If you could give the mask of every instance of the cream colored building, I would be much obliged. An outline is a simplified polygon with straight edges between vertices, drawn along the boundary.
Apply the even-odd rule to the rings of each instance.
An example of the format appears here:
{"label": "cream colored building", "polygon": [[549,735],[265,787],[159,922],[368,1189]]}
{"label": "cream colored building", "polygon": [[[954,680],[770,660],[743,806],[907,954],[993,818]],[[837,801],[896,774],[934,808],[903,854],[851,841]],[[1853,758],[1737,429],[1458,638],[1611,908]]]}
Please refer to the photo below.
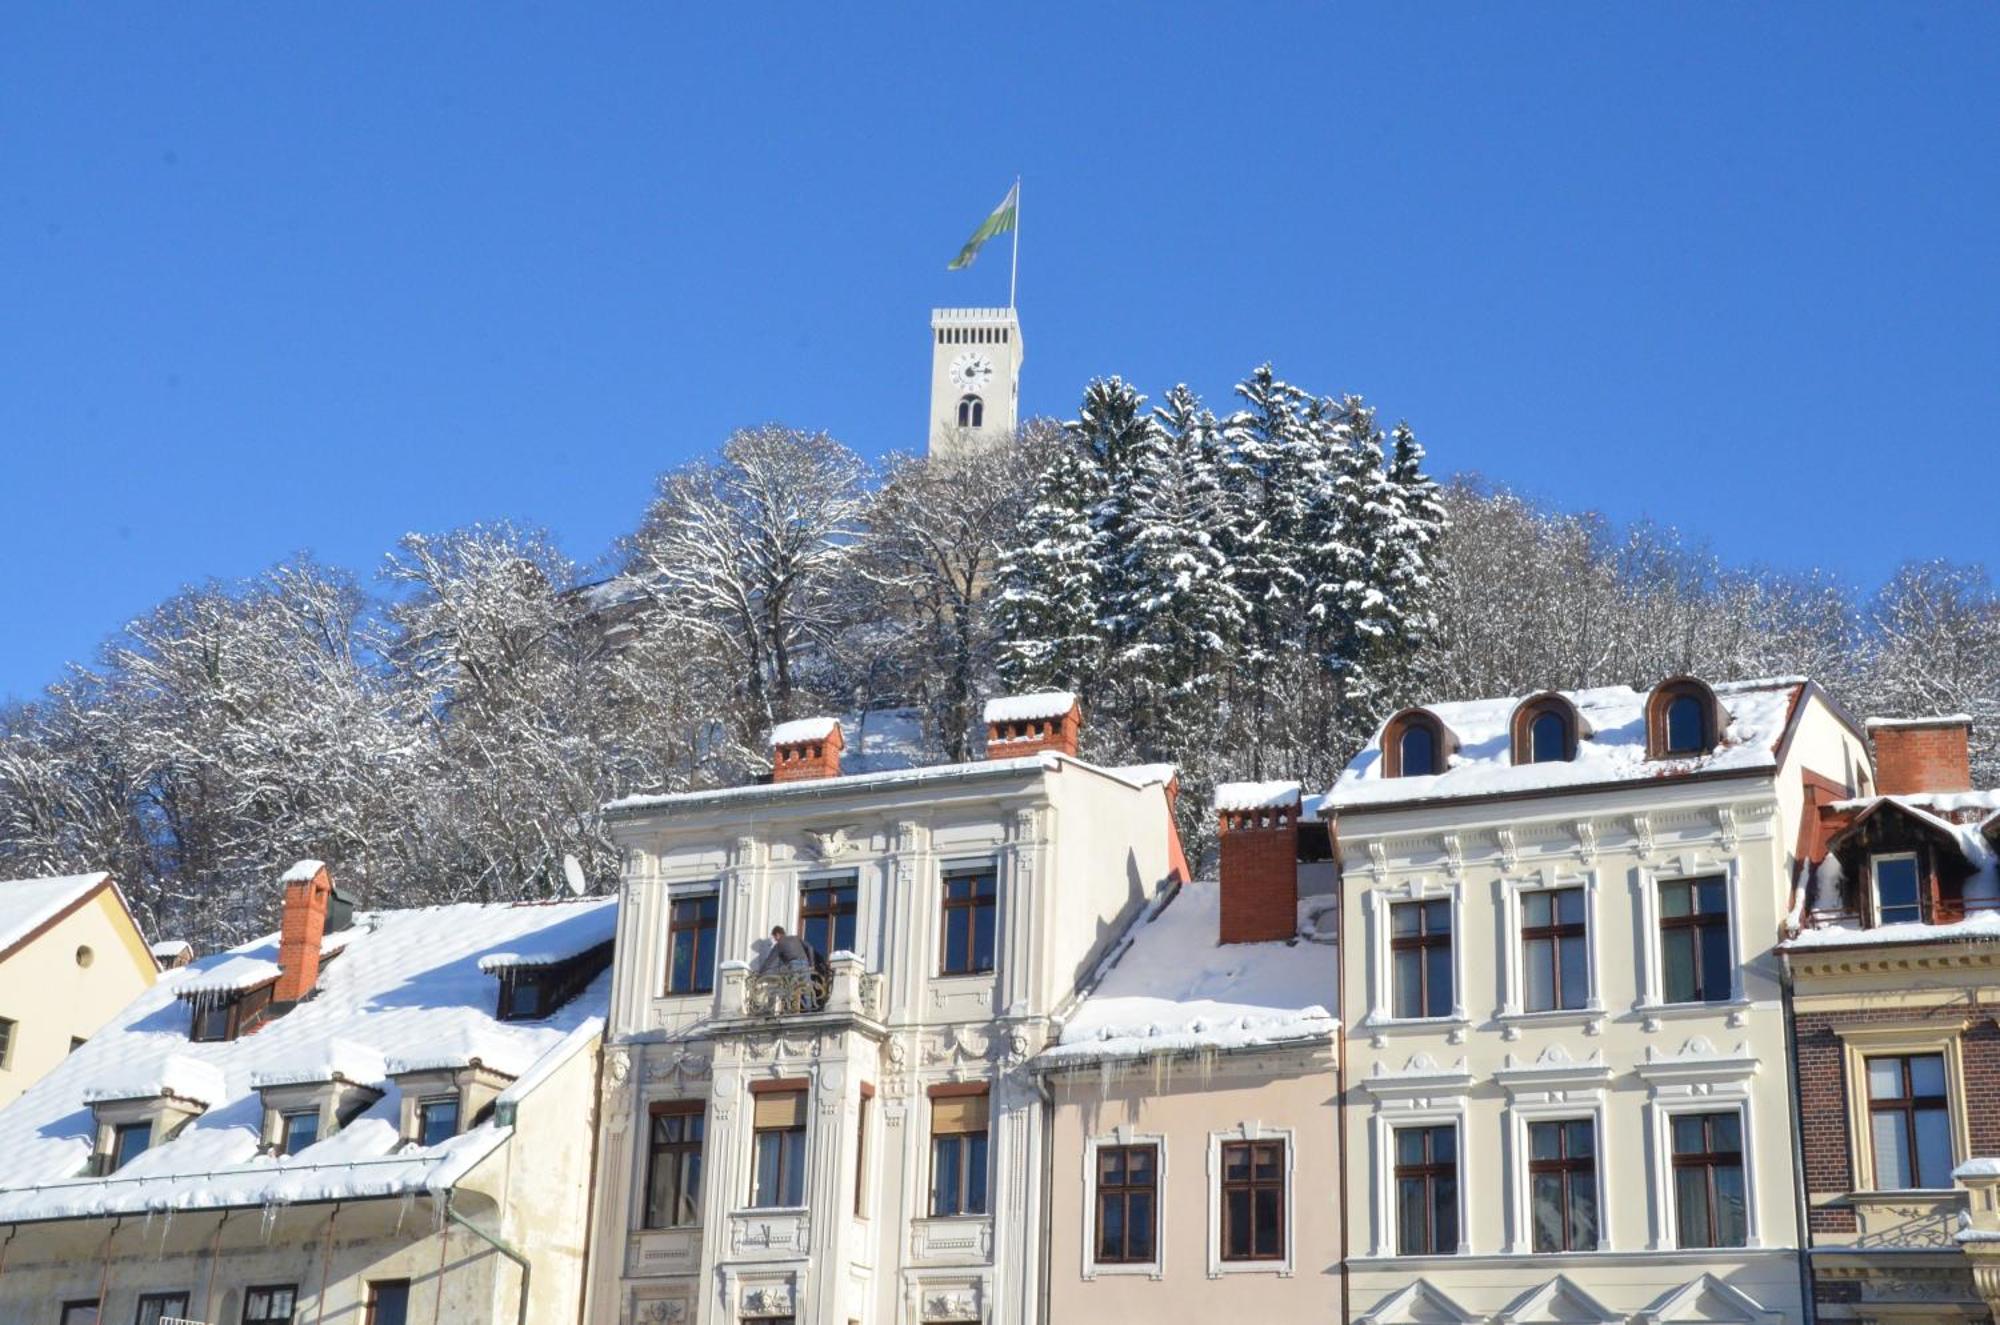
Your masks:
{"label": "cream colored building", "polygon": [[471,905],[353,914],[318,861],[288,872],[282,932],[166,974],[0,1116],[0,1319],[12,1325],[93,1325],[166,1319],[230,1325],[301,1321],[403,1325],[575,1321],[581,1306],[593,1104],[616,903],[608,899],[541,905]]}
{"label": "cream colored building", "polygon": [[155,981],[159,967],[114,881],[106,873],[0,882],[0,1105],[6,1104],[64,1060],[70,1052]]}
{"label": "cream colored building", "polygon": [[930,455],[985,448],[1011,440],[1018,424],[1020,371],[1025,352],[1017,310],[1010,308],[939,308],[932,312],[933,361],[928,435]]}
{"label": "cream colored building", "polygon": [[[872,1325],[1035,1321],[1041,1316],[1041,1212],[1048,1152],[1043,1096],[1028,1065],[1106,951],[1182,865],[1170,822],[1171,770],[1101,768],[1075,758],[1076,701],[1063,695],[1023,697],[990,705],[986,762],[857,772],[832,720],[788,724],[776,733],[774,784],[628,800],[610,807],[612,831],[627,853],[605,1078],[589,1321],[733,1325],[742,1320]],[[825,975],[762,969],[773,925],[804,936],[827,960]]]}
{"label": "cream colored building", "polygon": [[1644,694],[1621,687],[1434,706],[1394,717],[1323,798],[1342,860],[1349,1300],[1355,1321],[1702,1321],[1776,1325],[1805,1315],[1786,1021],[1775,942],[1789,907],[1809,774],[1850,793],[1867,787],[1869,761],[1864,737],[1810,682],[1787,680],[1714,686],[1681,677]]}
{"label": "cream colored building", "polygon": [[1045,1321],[1306,1321],[1339,1319],[1340,1243],[1338,1087],[1333,1006],[1338,997],[1337,904],[1330,886],[1307,900],[1320,903],[1305,936],[1226,944],[1218,941],[1222,893],[1236,881],[1226,869],[1221,879],[1189,884],[1163,897],[1135,925],[1088,996],[1065,1017],[1060,1040],[1035,1061],[1050,1094],[1052,1167],[1047,1205],[1049,1260]]}

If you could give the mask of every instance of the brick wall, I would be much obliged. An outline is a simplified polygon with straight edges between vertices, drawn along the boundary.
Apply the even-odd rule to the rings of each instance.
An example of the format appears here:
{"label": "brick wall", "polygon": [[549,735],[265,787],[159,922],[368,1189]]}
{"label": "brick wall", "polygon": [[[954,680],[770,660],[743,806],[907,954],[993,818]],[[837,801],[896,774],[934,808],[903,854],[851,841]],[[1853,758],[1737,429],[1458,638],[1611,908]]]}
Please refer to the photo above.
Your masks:
{"label": "brick wall", "polygon": [[1971,790],[1969,759],[1969,722],[1942,721],[1919,726],[1870,726],[1875,749],[1877,792],[1886,795]]}
{"label": "brick wall", "polygon": [[840,729],[836,726],[828,737],[821,740],[787,743],[773,746],[772,781],[778,783],[839,777],[841,770],[841,760],[844,743]]}
{"label": "brick wall", "polygon": [[1297,907],[1298,808],[1294,806],[1250,812],[1224,812],[1221,817],[1219,942],[1226,943],[1270,941],[1291,938],[1298,930]]}
{"label": "brick wall", "polygon": [[[1873,1011],[1801,1013],[1795,1021],[1800,1128],[1807,1192],[1813,1198],[1847,1194],[1854,1188],[1854,1168],[1849,1151],[1849,1116],[1842,1042],[1833,1027],[1883,1022],[1905,1022],[1913,1015],[1907,1008]],[[1971,1154],[2000,1156],[2000,1027],[1994,1020],[2000,1001],[1959,1003],[1938,1011],[1939,1018],[1970,1020],[1961,1041]],[[1852,1210],[1809,1207],[1809,1225],[1814,1232],[1851,1233],[1857,1229]]]}
{"label": "brick wall", "polygon": [[1082,716],[1079,706],[1074,705],[1063,715],[1022,721],[990,722],[987,728],[986,757],[990,759],[1013,758],[1049,751],[1077,758],[1080,747]]}
{"label": "brick wall", "polygon": [[281,972],[272,994],[274,1002],[289,1003],[304,999],[316,986],[331,885],[327,871],[322,867],[309,878],[286,880],[281,925],[279,963]]}

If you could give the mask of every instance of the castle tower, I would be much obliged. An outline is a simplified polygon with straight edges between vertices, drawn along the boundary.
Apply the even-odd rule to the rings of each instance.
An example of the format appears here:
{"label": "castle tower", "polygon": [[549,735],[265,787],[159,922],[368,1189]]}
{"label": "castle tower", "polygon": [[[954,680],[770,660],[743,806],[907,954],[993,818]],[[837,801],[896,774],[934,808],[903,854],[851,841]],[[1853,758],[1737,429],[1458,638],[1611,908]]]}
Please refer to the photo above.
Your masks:
{"label": "castle tower", "polygon": [[928,444],[929,454],[998,445],[1011,437],[1017,425],[1019,375],[1024,349],[1017,312],[1012,308],[941,308],[932,310],[933,358]]}

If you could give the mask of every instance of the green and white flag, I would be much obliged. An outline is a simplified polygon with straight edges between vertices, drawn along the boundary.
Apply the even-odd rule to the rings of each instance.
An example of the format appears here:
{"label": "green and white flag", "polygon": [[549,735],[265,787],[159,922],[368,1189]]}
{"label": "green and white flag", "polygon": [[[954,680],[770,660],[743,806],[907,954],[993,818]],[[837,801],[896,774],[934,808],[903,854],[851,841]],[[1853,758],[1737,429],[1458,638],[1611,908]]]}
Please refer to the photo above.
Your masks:
{"label": "green and white flag", "polygon": [[983,244],[994,236],[1016,229],[1019,181],[1017,181],[999,205],[977,229],[958,254],[948,265],[948,270],[960,270],[970,266]]}

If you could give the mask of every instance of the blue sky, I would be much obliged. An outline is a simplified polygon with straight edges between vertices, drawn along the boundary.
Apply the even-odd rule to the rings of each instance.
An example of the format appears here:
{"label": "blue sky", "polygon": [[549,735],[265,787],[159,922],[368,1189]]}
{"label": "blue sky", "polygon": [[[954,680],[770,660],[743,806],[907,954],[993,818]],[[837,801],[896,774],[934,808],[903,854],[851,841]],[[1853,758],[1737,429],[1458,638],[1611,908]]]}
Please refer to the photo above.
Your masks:
{"label": "blue sky", "polygon": [[1259,360],[1320,391],[1357,391],[1415,425],[1441,471],[1475,469],[1559,504],[1672,521],[1737,560],[1829,568],[1869,585],[1906,557],[2000,560],[1988,480],[2000,407],[2000,8],[1989,4],[1232,6],[150,5],[8,6],[0,28],[0,694],[29,695],[125,620],[189,581],[250,574],[297,549],[371,573],[398,534],[502,517],[548,526],[577,558],[596,559],[641,513],[656,474],[754,421],[823,427],[866,453],[921,443],[931,305],[1004,302],[1004,253],[953,276],[943,266],[1018,171],[1024,177],[1021,287],[1027,411],[1066,413],[1090,375],[1119,372],[1153,392],[1186,379],[1217,400]]}

